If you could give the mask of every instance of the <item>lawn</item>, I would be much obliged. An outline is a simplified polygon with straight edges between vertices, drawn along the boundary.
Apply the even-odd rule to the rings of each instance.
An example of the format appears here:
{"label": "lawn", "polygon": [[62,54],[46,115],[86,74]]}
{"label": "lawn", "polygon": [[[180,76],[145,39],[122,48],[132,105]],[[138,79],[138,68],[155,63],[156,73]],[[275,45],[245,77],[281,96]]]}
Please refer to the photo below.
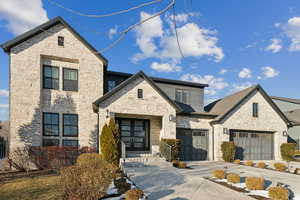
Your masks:
{"label": "lawn", "polygon": [[60,198],[61,194],[61,191],[59,185],[59,176],[55,175],[46,175],[44,176],[39,176],[32,178],[21,178],[10,181],[4,183],[0,183],[0,200],[30,200],[34,199],[45,200],[53,200],[62,199]]}

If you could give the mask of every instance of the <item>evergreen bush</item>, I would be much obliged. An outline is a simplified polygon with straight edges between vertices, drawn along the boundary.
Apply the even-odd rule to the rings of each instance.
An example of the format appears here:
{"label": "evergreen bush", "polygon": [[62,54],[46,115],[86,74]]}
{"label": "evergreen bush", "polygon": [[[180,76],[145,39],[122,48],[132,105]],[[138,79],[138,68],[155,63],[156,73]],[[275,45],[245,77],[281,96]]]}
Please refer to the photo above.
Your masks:
{"label": "evergreen bush", "polygon": [[294,157],[293,157],[296,151],[296,145],[298,144],[292,143],[282,143],[280,147],[282,159],[289,162],[294,160]]}
{"label": "evergreen bush", "polygon": [[227,162],[233,162],[234,160],[236,147],[234,143],[235,142],[223,142],[221,146],[222,156],[223,160]]}

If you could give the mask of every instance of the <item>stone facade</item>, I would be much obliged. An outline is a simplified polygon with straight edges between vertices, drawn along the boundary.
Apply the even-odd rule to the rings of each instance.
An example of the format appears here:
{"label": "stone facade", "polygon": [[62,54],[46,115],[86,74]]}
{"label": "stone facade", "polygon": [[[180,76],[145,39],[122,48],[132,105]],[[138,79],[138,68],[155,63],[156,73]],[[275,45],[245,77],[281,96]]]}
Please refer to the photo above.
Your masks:
{"label": "stone facade", "polygon": [[[11,147],[13,148],[27,144],[37,146],[41,145],[42,139],[42,112],[56,112],[60,114],[60,136],[62,133],[62,113],[71,113],[78,114],[79,118],[79,144],[82,146],[91,145],[91,135],[97,130],[97,115],[93,112],[91,104],[94,100],[103,95],[103,62],[72,33],[64,26],[59,24],[17,45],[11,49],[10,56],[10,117]],[[60,71],[60,86],[59,90],[53,90],[43,89],[42,80],[42,66],[44,63],[58,66]],[[73,68],[78,69],[78,92],[67,92],[62,90],[62,67]],[[58,46],[57,41],[58,36],[64,36],[64,46]]]}

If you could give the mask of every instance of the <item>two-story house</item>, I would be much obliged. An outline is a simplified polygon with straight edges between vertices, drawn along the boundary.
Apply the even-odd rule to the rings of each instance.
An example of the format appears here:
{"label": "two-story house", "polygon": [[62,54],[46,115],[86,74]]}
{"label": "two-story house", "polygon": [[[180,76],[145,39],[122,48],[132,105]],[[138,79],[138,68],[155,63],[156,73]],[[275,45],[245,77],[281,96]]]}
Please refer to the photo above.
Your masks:
{"label": "two-story house", "polygon": [[8,53],[10,61],[10,119],[11,149],[24,145],[45,146],[57,145],[64,146],[97,146],[102,127],[108,118],[114,117],[119,124],[120,134],[128,152],[152,154],[158,152],[161,138],[179,138],[182,142],[181,160],[222,160],[221,145],[224,141],[235,141],[238,147],[237,157],[241,159],[252,159],[261,160],[280,159],[280,145],[287,141],[287,130],[290,122],[261,87],[257,85],[223,98],[204,107],[204,88],[209,85],[197,83],[153,77],[149,77],[141,71],[134,74],[108,71],[108,61],[99,53],[66,22],[62,18],[57,17],[3,44],[2,48]]}

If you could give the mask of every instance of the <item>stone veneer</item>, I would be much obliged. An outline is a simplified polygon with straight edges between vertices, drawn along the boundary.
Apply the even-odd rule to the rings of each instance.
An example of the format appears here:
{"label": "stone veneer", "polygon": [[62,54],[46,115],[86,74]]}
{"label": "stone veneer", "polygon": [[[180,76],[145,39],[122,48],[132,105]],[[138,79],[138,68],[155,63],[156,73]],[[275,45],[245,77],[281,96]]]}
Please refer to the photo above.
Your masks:
{"label": "stone veneer", "polygon": [[[42,139],[42,112],[46,111],[62,113],[77,113],[79,117],[79,144],[82,146],[90,145],[95,142],[91,140],[91,136],[97,129],[97,116],[92,109],[92,102],[103,95],[103,62],[74,35],[66,28],[63,25],[59,24],[31,38],[12,48],[10,54],[10,121],[11,143],[12,148],[22,146],[26,143],[34,146],[41,145]],[[62,90],[62,72],[60,75],[60,90],[53,90],[43,89],[42,82],[42,64],[45,63],[55,65],[60,67],[60,73],[62,67],[73,68],[78,69],[78,82],[79,88],[78,92],[67,92]],[[64,36],[64,47],[58,46],[57,41],[58,36]],[[60,134],[62,134],[62,115],[60,115]]]}

